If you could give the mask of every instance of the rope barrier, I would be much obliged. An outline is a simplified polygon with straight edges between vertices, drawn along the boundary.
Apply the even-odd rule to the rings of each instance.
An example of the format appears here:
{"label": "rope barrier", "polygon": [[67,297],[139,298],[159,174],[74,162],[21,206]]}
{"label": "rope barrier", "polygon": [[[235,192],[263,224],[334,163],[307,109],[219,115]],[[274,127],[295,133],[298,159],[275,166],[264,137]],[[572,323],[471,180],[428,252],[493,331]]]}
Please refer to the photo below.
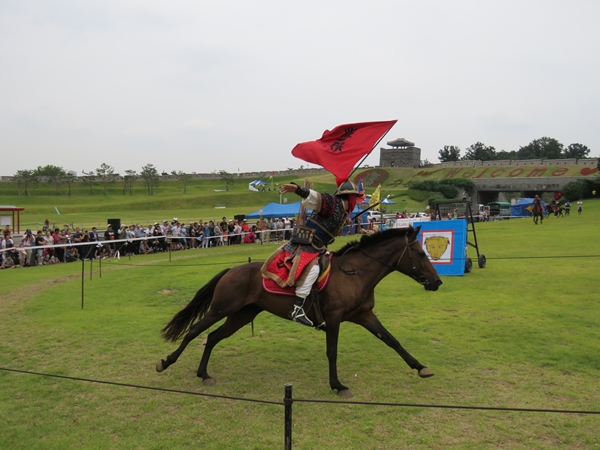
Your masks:
{"label": "rope barrier", "polygon": [[243,398],[244,397],[238,397],[201,393],[190,391],[183,391],[174,389],[162,388],[157,387],[115,382],[83,378],[36,372],[0,367],[0,370],[10,372],[54,378],[93,383],[132,388],[165,392],[182,394],[224,399],[231,400],[278,405],[284,405],[283,402]]}
{"label": "rope barrier", "polygon": [[210,394],[156,387],[83,378],[43,373],[0,367],[2,371],[46,377],[101,384],[140,389],[206,397],[248,402],[268,404],[283,406],[289,403],[314,403],[348,405],[398,407],[466,410],[489,411],[499,411],[533,413],[581,414],[588,415],[600,415],[600,411],[590,410],[579,410],[536,408],[498,407],[459,405],[424,404],[408,403],[378,402],[371,402],[307,399],[300,399],[296,398],[283,401],[273,401],[247,398],[241,397]]}

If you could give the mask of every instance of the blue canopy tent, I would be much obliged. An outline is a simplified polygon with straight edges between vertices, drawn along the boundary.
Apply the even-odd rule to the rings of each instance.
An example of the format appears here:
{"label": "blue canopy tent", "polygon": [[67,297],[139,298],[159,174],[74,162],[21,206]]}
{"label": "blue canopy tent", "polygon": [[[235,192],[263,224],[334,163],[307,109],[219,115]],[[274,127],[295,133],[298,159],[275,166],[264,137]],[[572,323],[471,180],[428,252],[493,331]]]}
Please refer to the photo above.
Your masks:
{"label": "blue canopy tent", "polygon": [[257,219],[261,217],[261,210],[262,212],[262,218],[272,218],[293,217],[298,215],[300,208],[300,202],[293,203],[287,204],[283,204],[275,203],[271,202],[258,210],[248,214],[246,216],[247,219]]}
{"label": "blue canopy tent", "polygon": [[[532,198],[523,198],[511,206],[511,217],[528,217],[532,216],[532,212],[527,209],[533,203],[534,199]],[[542,201],[542,205],[545,210],[546,204]]]}
{"label": "blue canopy tent", "polygon": [[267,183],[266,183],[261,180],[255,180],[249,183],[249,190],[257,191],[260,190],[256,187],[267,185]]}
{"label": "blue canopy tent", "polygon": [[387,198],[383,199],[385,200],[382,200],[381,204],[385,204],[384,205],[388,204],[392,205],[390,204],[395,204],[397,203]]}

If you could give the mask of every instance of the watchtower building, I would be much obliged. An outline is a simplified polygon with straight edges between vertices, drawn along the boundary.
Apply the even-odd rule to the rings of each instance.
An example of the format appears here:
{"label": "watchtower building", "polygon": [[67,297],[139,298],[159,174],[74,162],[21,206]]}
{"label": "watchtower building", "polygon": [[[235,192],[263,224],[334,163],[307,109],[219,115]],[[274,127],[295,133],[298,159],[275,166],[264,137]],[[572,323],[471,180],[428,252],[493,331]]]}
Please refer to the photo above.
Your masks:
{"label": "watchtower building", "polygon": [[420,166],[421,157],[421,149],[414,146],[414,143],[403,138],[399,138],[388,142],[387,145],[393,148],[380,148],[380,167],[401,167],[416,168]]}

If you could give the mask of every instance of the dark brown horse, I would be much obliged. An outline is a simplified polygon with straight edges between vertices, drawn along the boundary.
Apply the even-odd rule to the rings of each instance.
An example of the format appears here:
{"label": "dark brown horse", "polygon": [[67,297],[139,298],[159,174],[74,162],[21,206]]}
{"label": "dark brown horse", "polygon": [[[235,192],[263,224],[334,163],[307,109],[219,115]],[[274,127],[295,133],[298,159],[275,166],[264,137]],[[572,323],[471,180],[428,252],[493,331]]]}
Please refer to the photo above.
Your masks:
{"label": "dark brown horse", "polygon": [[[337,352],[339,331],[341,322],[348,321],[361,325],[397,352],[411,368],[417,370],[420,377],[425,378],[433,376],[433,372],[413,358],[384,327],[373,312],[374,302],[374,289],[381,280],[392,272],[398,271],[414,279],[427,290],[436,291],[442,282],[417,240],[419,228],[392,229],[371,235],[364,235],[361,240],[349,243],[333,254],[329,285],[319,294],[322,313],[326,323],[326,351],[329,362],[329,380],[331,388],[337,390],[339,395],[347,398],[352,396],[350,390],[339,381],[337,373]],[[190,303],[172,318],[162,331],[165,340],[174,342],[183,336],[183,340],[178,349],[156,365],[156,371],[161,372],[175,363],[188,344],[201,333],[222,319],[227,318],[224,324],[209,334],[197,373],[205,385],[212,385],[216,381],[207,373],[207,366],[213,348],[222,340],[232,335],[265,310],[286,320],[295,297],[270,294],[263,290],[260,270],[262,263],[251,263],[222,271],[198,291]],[[306,309],[311,320],[317,324],[314,309],[307,302]]]}
{"label": "dark brown horse", "polygon": [[533,220],[536,225],[538,224],[538,220],[539,218],[540,224],[543,224],[544,214],[544,208],[541,203],[533,203],[532,206],[532,212]]}

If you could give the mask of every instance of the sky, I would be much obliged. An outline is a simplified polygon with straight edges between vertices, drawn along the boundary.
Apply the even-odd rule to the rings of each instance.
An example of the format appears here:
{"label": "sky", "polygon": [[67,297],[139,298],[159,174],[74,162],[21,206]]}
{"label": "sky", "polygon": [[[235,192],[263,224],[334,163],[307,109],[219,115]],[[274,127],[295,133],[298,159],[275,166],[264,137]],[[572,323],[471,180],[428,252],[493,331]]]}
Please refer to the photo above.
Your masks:
{"label": "sky", "polygon": [[78,173],[93,171],[105,162],[122,174],[152,163],[160,172],[183,171],[189,173],[275,171],[308,165],[290,154],[296,143],[318,139],[325,130],[347,123],[398,119],[397,123],[364,163],[375,167],[379,162],[379,148],[386,142],[403,136],[422,150],[421,157],[435,163],[443,145],[456,145],[463,150],[478,140],[499,150],[514,150],[546,135],[566,145],[579,142],[591,148],[590,156],[600,156],[600,51],[599,2],[595,0],[493,0],[481,1],[327,0],[182,1],[126,0],[0,0],[0,175],[11,176],[18,170],[53,164]]}

